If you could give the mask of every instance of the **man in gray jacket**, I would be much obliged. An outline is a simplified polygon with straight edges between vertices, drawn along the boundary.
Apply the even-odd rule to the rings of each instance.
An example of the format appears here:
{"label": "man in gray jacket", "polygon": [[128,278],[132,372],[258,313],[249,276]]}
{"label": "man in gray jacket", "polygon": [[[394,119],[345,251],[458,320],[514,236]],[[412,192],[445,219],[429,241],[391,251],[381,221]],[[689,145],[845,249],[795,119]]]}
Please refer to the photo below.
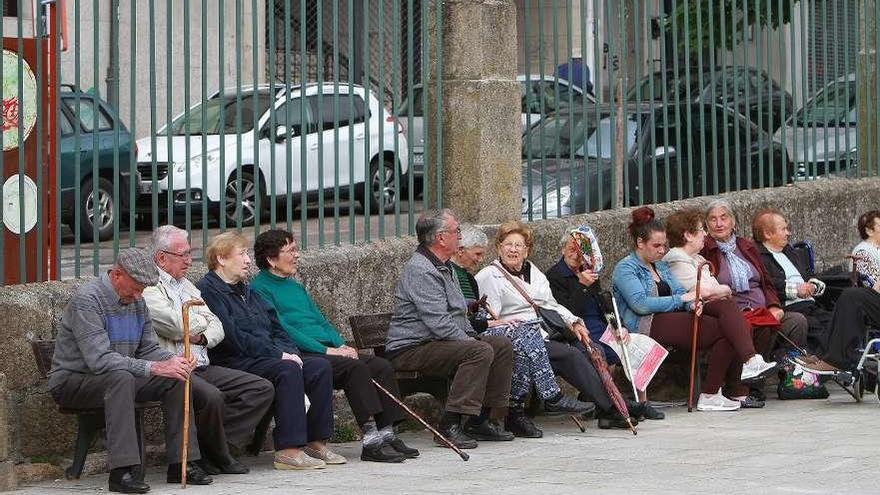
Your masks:
{"label": "man in gray jacket", "polygon": [[[230,455],[228,443],[239,446],[253,438],[255,429],[270,407],[274,397],[274,386],[267,380],[246,372],[210,364],[208,350],[223,341],[224,332],[221,322],[206,306],[192,306],[189,312],[191,353],[196,358],[196,366],[191,379],[193,402],[202,453],[201,467],[209,474],[243,474],[249,472],[249,468]],[[201,299],[200,291],[185,277],[192,263],[192,254],[186,231],[167,224],[153,232],[150,253],[158,268],[158,283],[145,289],[143,295],[156,333],[162,347],[178,355],[183,353],[182,304],[188,301]]]}
{"label": "man in gray jacket", "polygon": [[[48,384],[49,392],[62,407],[77,408],[103,408],[106,422],[106,442],[109,453],[109,490],[124,493],[146,493],[151,488],[134,473],[134,468],[142,463],[135,423],[135,402],[161,401],[166,420],[166,455],[169,461],[168,482],[179,482],[181,475],[180,452],[183,423],[184,382],[195,366],[195,360],[187,360],[161,348],[156,340],[147,308],[141,296],[145,287],[154,285],[158,278],[156,267],[142,250],[130,248],[119,251],[115,266],[98,278],[83,285],[71,299],[64,311],[58,331]],[[187,468],[187,479],[190,484],[210,484],[213,480],[194,463]],[[200,454],[195,427],[189,426],[189,460],[199,460]]]}
{"label": "man in gray jacket", "polygon": [[[419,245],[414,255],[404,266],[395,293],[395,310],[389,327],[386,356],[398,370],[418,371],[424,375],[446,378],[453,375],[444,414],[438,429],[459,448],[476,448],[477,440],[496,441],[513,439],[513,435],[503,430],[494,420],[505,416],[509,398],[513,360],[512,344],[506,337],[477,335],[467,318],[467,306],[459,284],[447,260],[457,251],[460,235],[459,224],[449,209],[424,212],[417,221],[416,228]],[[462,416],[469,417],[462,427]]]}

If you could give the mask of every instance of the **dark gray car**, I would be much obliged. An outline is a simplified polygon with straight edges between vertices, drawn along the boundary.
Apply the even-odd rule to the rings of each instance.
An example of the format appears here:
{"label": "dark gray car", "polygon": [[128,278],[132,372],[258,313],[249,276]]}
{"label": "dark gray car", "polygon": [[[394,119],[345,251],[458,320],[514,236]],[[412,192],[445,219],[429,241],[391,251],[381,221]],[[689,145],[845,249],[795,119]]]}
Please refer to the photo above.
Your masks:
{"label": "dark gray car", "polygon": [[[724,106],[716,105],[694,105],[664,106],[657,104],[627,104],[624,110],[624,142],[623,205],[641,205],[736,190],[781,185],[791,180],[793,171],[787,163],[784,148],[745,117]],[[566,110],[545,118],[525,134],[523,140],[523,218],[553,217],[611,208],[615,190],[613,181],[615,108],[601,106],[595,111]]]}

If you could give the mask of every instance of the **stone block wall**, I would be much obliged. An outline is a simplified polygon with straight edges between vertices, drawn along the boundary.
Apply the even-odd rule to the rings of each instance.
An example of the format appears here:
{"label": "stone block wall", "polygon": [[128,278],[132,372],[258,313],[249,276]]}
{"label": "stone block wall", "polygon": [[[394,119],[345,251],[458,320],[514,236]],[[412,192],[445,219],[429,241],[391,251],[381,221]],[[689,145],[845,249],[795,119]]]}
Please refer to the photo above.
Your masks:
{"label": "stone block wall", "polygon": [[[59,414],[35,366],[28,340],[53,338],[64,307],[70,296],[83,281],[73,280],[0,287],[0,341],[5,342],[0,351],[0,373],[5,374],[5,382],[0,378],[0,391],[6,399],[0,406],[0,488],[8,477],[4,468],[16,462],[20,473],[42,472],[33,468],[41,463],[67,464],[75,433],[75,419]],[[810,239],[816,247],[818,269],[840,264],[858,238],[854,223],[860,213],[876,207],[880,192],[880,178],[823,180],[801,183],[781,188],[726,194],[736,211],[739,234],[749,236],[751,217],[758,208],[777,207],[788,216],[795,239]],[[306,252],[301,259],[300,277],[322,310],[348,340],[352,338],[346,317],[356,314],[391,311],[393,307],[393,292],[402,266],[416,247],[415,238],[408,237],[383,240],[367,245],[336,247]],[[532,223],[536,244],[531,260],[544,270],[558,260],[559,241],[567,229],[585,223],[597,230],[606,265],[602,280],[606,286],[614,263],[629,252],[626,230],[632,209],[620,209]],[[658,205],[656,209],[659,219],[682,207],[704,207],[710,199],[700,198]],[[150,421],[148,439],[161,443],[161,417]],[[190,275],[195,281],[204,273],[204,266],[194,266]],[[340,395],[336,402],[340,412],[348,408]],[[491,239],[498,226],[483,226]],[[48,467],[45,475],[57,475],[57,468]],[[487,262],[495,255],[490,247]]]}

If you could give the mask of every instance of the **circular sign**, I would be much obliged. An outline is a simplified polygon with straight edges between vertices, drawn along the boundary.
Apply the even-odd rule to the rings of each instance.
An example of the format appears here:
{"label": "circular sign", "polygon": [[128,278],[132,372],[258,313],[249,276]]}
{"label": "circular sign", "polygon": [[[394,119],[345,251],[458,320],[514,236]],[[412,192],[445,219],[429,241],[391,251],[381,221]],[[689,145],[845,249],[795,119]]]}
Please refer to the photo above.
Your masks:
{"label": "circular sign", "polygon": [[[23,180],[19,180],[20,175],[16,174],[9,177],[4,183],[2,192],[3,206],[3,221],[5,225],[12,233],[19,234],[32,230],[37,222],[38,192],[36,184],[30,177],[22,174]],[[21,213],[22,209],[24,213],[24,227],[22,230],[21,219]]]}
{"label": "circular sign", "polygon": [[[26,140],[34,128],[37,114],[37,86],[35,76],[29,64],[15,52],[4,49],[2,53],[2,65],[3,76],[2,85],[2,101],[0,101],[0,126],[2,126],[3,144],[3,151],[16,149]],[[19,99],[19,65],[21,65],[22,74],[21,87],[21,99]]]}

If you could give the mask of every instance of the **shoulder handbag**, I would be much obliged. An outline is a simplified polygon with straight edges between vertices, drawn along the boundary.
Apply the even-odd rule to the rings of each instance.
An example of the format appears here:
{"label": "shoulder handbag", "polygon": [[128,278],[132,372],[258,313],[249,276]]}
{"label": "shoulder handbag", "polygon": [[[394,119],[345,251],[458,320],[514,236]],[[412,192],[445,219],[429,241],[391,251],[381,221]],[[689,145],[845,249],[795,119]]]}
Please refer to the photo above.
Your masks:
{"label": "shoulder handbag", "polygon": [[538,306],[523,288],[514,279],[504,268],[493,263],[494,266],[532,307],[541,321],[542,328],[548,335],[550,340],[571,343],[578,342],[579,339],[565,322],[559,313],[554,310],[545,308]]}

